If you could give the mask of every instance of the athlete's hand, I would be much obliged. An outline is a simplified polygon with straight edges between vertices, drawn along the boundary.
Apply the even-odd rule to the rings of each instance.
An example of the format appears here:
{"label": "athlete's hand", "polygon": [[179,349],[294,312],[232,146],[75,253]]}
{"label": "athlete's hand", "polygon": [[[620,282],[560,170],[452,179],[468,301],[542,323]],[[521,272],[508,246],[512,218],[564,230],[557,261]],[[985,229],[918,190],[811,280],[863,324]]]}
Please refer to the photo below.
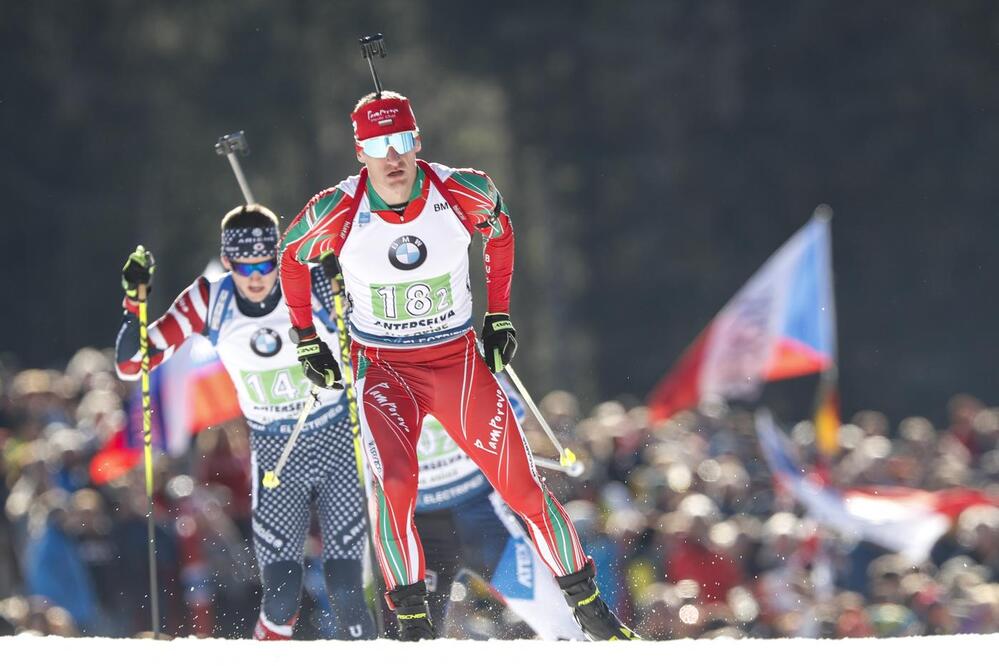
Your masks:
{"label": "athlete's hand", "polygon": [[510,363],[517,349],[516,332],[508,314],[502,313],[487,313],[484,319],[484,324],[481,336],[485,360],[493,374],[502,371],[505,366]]}
{"label": "athlete's hand", "polygon": [[147,296],[151,289],[151,283],[155,267],[155,260],[152,253],[145,249],[142,245],[138,245],[135,250],[129,256],[122,270],[122,286],[128,298],[134,301],[139,299],[139,285],[145,285]]}
{"label": "athlete's hand", "polygon": [[344,388],[340,369],[327,344],[317,336],[313,330],[311,336],[299,334],[299,340],[296,348],[297,356],[302,365],[305,376],[312,382],[321,388],[340,390]]}

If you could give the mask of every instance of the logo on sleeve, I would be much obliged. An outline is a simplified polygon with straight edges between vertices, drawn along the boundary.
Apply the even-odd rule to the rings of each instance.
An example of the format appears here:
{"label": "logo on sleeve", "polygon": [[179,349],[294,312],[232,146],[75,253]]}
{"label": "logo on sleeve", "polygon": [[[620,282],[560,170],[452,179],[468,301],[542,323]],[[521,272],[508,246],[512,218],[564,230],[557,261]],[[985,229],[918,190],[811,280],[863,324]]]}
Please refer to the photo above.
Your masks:
{"label": "logo on sleeve", "polygon": [[282,342],[280,337],[274,330],[267,328],[261,328],[254,333],[250,341],[250,345],[253,351],[258,355],[262,357],[271,357],[276,355],[280,350],[282,346]]}
{"label": "logo on sleeve", "polygon": [[427,257],[427,249],[425,243],[417,237],[407,235],[397,239],[390,245],[388,256],[390,263],[396,268],[402,270],[414,270],[423,264]]}

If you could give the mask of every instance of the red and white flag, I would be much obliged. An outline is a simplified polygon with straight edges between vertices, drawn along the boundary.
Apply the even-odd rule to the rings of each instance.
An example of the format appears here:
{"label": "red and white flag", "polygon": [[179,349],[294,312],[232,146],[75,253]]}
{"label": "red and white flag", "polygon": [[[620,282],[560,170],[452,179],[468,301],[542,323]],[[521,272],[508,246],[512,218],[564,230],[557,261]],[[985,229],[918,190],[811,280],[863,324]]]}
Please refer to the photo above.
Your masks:
{"label": "red and white flag", "polygon": [[947,532],[964,509],[977,505],[996,505],[997,501],[977,489],[961,488],[933,491],[901,487],[865,487],[838,489],[825,484],[818,475],[806,473],[791,456],[789,440],[767,410],[758,410],[756,417],[756,427],[762,452],[776,483],[795,497],[818,522],[849,538],[870,541],[901,554],[915,564],[925,561],[937,540]]}

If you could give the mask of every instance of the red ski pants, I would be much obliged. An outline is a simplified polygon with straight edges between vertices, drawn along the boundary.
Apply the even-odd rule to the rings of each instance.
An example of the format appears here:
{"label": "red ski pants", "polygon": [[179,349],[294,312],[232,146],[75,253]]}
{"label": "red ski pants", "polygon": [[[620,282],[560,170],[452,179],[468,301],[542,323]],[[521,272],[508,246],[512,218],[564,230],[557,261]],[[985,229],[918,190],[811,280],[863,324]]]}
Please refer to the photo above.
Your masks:
{"label": "red ski pants", "polygon": [[372,480],[369,506],[378,561],[389,590],[423,580],[425,573],[424,555],[414,522],[418,480],[417,446],[424,416],[432,413],[464,451],[475,461],[504,500],[526,523],[539,554],[557,577],[580,570],[587,562],[575,530],[566,513],[536,473],[532,456],[506,395],[477,352],[474,333],[469,333],[457,340],[432,347],[407,350],[393,350],[352,345],[364,454]]}

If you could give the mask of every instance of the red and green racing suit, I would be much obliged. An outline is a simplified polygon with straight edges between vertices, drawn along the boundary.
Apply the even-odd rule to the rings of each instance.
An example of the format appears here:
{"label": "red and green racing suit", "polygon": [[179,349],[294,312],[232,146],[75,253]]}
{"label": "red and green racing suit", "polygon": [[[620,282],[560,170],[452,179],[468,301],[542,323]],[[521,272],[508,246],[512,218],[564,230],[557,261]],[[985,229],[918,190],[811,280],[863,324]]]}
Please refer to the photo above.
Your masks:
{"label": "red and green racing suit", "polygon": [[506,503],[522,518],[541,558],[557,577],[580,570],[587,561],[575,531],[565,511],[540,478],[508,398],[479,355],[473,330],[468,248],[475,234],[483,236],[489,312],[508,313],[513,269],[513,228],[500,194],[485,173],[418,161],[418,173],[409,202],[399,213],[380,198],[363,172],[315,196],[292,223],[282,243],[281,278],[294,327],[302,329],[312,326],[308,264],[331,252],[338,256],[351,305],[350,326],[364,453],[373,482],[369,503],[378,560],[389,590],[424,580],[425,559],[413,517],[417,502],[418,468],[417,446],[424,416],[431,414],[479,467]]}

